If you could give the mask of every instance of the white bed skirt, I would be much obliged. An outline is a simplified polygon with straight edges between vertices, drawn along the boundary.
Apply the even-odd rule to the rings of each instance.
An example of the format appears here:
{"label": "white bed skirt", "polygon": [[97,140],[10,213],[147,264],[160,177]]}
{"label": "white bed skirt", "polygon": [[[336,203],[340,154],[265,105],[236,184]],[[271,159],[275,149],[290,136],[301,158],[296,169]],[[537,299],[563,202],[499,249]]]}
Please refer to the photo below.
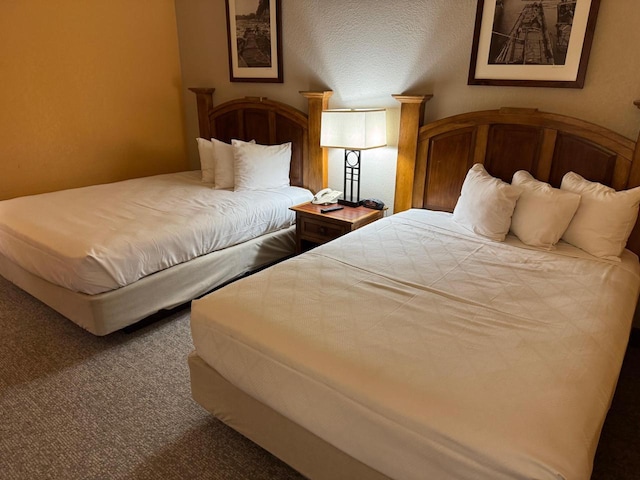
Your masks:
{"label": "white bed skirt", "polygon": [[101,294],[89,295],[71,291],[40,278],[0,255],[0,274],[7,279],[91,333],[100,336],[108,334],[132,324],[160,310],[174,307],[196,298],[233,279],[282,259],[292,254],[295,247],[295,226],[271,233],[226,249],[198,257],[191,261],[179,264],[143,278],[127,286]]}

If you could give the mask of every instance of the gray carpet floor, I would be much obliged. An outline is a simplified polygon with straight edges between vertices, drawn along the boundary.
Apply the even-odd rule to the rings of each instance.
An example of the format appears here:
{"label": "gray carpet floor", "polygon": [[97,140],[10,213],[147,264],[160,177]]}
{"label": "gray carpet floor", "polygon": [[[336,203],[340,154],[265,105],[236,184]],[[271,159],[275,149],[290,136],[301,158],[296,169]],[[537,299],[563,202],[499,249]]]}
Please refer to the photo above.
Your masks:
{"label": "gray carpet floor", "polygon": [[189,310],[185,309],[133,333],[117,332],[106,337],[95,338],[0,277],[0,479],[11,479],[299,479],[303,478],[280,461],[215,419],[191,399],[187,355],[193,349],[189,329]]}
{"label": "gray carpet floor", "polygon": [[[186,357],[192,348],[189,326],[189,309],[184,309],[132,333],[117,332],[106,337],[93,337],[0,277],[0,479],[298,479],[302,477],[272,456],[212,417],[191,399]],[[640,347],[629,350],[612,409],[607,419],[596,459],[593,480],[640,478],[640,395]]]}

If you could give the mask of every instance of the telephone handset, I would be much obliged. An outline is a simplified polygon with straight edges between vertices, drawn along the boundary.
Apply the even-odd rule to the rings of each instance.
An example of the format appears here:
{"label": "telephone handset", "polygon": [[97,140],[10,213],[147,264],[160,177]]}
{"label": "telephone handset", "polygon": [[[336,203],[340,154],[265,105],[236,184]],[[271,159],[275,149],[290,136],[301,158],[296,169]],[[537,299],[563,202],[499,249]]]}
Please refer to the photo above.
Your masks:
{"label": "telephone handset", "polygon": [[312,201],[313,204],[328,204],[337,203],[338,198],[342,195],[342,192],[333,190],[329,188],[325,188],[316,193]]}

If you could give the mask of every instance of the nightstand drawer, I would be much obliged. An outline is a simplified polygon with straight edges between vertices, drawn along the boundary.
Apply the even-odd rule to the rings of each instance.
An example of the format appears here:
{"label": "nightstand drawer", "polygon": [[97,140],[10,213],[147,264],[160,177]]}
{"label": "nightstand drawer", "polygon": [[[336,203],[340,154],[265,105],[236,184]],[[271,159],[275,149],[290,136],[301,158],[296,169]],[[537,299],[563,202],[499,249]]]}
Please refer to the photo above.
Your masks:
{"label": "nightstand drawer", "polygon": [[322,214],[323,205],[308,202],[289,208],[296,212],[296,253],[301,253],[321,244],[326,243],[383,217],[385,211],[379,210],[372,210],[362,206],[356,207],[344,206],[340,209]]}
{"label": "nightstand drawer", "polygon": [[326,221],[317,221],[312,218],[304,216],[300,219],[300,234],[302,238],[322,243],[327,242],[347,233],[351,230],[348,225],[333,224]]}

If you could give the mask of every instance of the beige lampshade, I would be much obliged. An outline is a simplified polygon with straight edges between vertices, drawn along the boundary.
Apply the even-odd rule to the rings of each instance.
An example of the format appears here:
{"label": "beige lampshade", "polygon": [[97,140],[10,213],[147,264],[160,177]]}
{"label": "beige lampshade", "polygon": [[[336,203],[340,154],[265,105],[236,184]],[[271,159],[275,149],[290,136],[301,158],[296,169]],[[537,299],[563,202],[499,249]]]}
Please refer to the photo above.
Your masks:
{"label": "beige lampshade", "polygon": [[386,146],[386,111],[382,109],[337,109],[322,111],[321,128],[321,147],[334,148],[342,148],[350,150],[362,150]]}

